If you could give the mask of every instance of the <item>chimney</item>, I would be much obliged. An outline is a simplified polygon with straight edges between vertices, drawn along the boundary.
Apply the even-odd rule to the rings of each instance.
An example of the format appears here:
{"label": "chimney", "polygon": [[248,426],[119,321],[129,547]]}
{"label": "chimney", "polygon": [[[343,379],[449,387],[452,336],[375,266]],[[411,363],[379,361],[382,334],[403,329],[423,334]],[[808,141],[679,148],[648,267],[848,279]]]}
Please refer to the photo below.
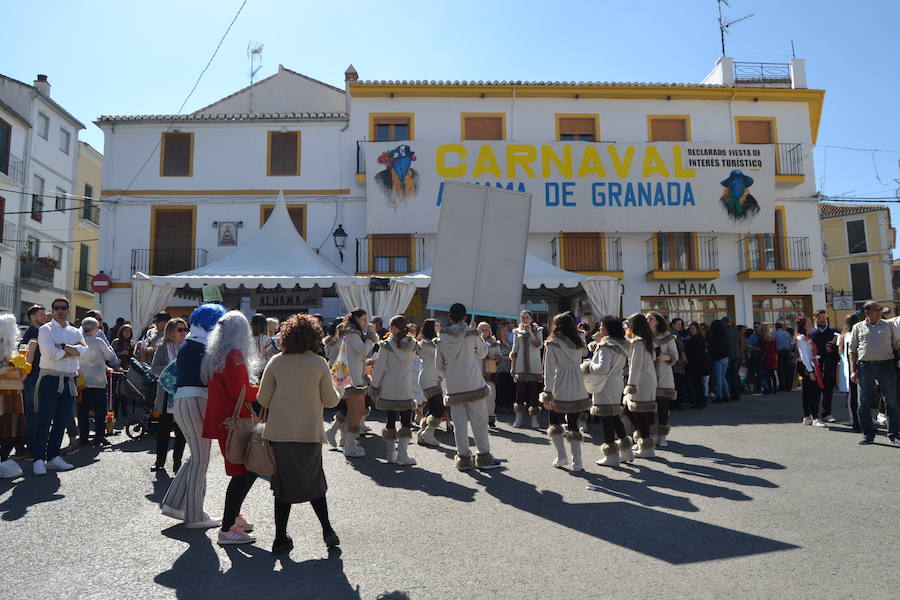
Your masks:
{"label": "chimney", "polygon": [[46,97],[50,97],[51,86],[47,79],[47,75],[43,74],[38,74],[36,79],[33,84],[39,93]]}
{"label": "chimney", "polygon": [[360,79],[358,73],[351,63],[345,71],[345,97],[346,111],[349,115],[351,107],[351,97],[349,91],[349,87],[352,82],[356,82]]}

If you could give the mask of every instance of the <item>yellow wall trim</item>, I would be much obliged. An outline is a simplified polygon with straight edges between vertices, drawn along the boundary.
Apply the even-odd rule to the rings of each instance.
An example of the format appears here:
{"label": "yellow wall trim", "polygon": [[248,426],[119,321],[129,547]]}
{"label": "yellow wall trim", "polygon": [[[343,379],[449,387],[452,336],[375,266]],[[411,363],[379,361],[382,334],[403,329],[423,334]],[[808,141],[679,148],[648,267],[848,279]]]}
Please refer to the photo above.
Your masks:
{"label": "yellow wall trim", "polygon": [[738,272],[737,277],[738,281],[761,279],[807,279],[813,277],[813,270],[809,269],[802,269],[798,270],[753,270]]}
{"label": "yellow wall trim", "polygon": [[377,113],[369,113],[369,141],[376,141],[375,128],[375,119],[383,117],[390,118],[409,118],[409,136],[408,140],[415,140],[415,114],[412,112],[379,112]]}
{"label": "yellow wall trim", "polygon": [[775,175],[775,179],[776,183],[800,183],[805,181],[805,175]]}
{"label": "yellow wall trim", "polygon": [[716,279],[720,277],[720,270],[688,270],[670,271],[654,270],[647,273],[645,277],[647,281],[686,279],[698,279],[703,280]]}
{"label": "yellow wall trim", "polygon": [[271,189],[247,189],[213,190],[122,190],[113,189],[101,191],[101,196],[248,196],[275,196],[281,190],[285,196],[292,195],[346,195],[350,194],[350,189],[308,189],[304,190],[298,189],[285,190]]}
{"label": "yellow wall trim", "polygon": [[133,285],[129,282],[114,282],[111,284],[111,288],[116,289],[130,289]]}
{"label": "yellow wall trim", "polygon": [[619,279],[624,279],[624,271],[574,271],[582,275],[589,276],[600,276],[611,277]]}
{"label": "yellow wall trim", "polygon": [[357,173],[355,177],[357,182],[365,182],[367,178],[365,173]]}

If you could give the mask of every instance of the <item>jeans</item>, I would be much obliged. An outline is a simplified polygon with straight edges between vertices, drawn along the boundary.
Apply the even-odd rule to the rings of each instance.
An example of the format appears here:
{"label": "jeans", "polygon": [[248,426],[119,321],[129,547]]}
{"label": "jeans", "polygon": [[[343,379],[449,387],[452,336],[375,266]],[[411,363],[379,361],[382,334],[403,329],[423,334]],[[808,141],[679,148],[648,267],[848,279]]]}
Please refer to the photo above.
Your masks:
{"label": "jeans", "polygon": [[35,459],[51,460],[60,454],[61,443],[67,426],[73,417],[74,405],[74,398],[69,392],[68,383],[64,384],[62,392],[58,392],[59,376],[44,376],[40,382],[37,427],[35,434],[35,447],[32,453]]}
{"label": "jeans", "polygon": [[729,360],[726,356],[713,362],[712,366],[713,376],[716,382],[716,398],[729,398],[729,387],[726,378],[726,373],[728,369]]}
{"label": "jeans", "polygon": [[778,350],[778,375],[781,391],[791,391],[793,384],[793,373],[792,362],[793,354],[790,349],[785,349],[781,350]]}
{"label": "jeans", "polygon": [[731,400],[739,400],[741,388],[739,376],[739,371],[741,363],[741,358],[729,358],[728,363],[726,376]]}
{"label": "jeans", "polygon": [[33,456],[35,453],[35,448],[37,447],[35,435],[37,431],[38,423],[37,413],[34,410],[35,383],[25,383],[23,391],[24,412],[24,416],[26,423],[26,443],[27,449]]}
{"label": "jeans", "polygon": [[896,402],[896,374],[893,361],[876,364],[860,361],[857,365],[859,392],[857,412],[860,426],[866,439],[874,439],[876,431],[872,421],[871,411],[875,380],[878,380],[880,389],[884,399],[888,422],[888,433],[896,436],[900,435],[900,426]]}
{"label": "jeans", "polygon": [[106,388],[85,388],[82,392],[82,402],[78,407],[78,417],[79,437],[82,442],[87,442],[89,433],[89,411],[93,409],[94,415],[95,442],[105,438],[106,394]]}

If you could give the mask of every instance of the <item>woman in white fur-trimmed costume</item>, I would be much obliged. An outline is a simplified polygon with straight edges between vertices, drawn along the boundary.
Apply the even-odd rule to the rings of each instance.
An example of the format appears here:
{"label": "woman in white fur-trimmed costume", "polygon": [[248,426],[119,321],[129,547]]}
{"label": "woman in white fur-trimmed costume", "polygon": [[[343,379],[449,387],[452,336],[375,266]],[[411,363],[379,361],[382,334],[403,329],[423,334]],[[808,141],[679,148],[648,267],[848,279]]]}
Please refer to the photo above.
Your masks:
{"label": "woman in white fur-trimmed costume", "polygon": [[542,376],[541,349],[543,345],[543,329],[533,322],[533,312],[524,309],[520,314],[520,322],[518,327],[513,330],[514,338],[512,351],[509,356],[512,362],[511,367],[511,372],[516,385],[516,401],[514,405],[515,417],[513,427],[520,428],[528,427],[525,423],[525,412],[530,413],[530,428],[535,429],[540,427],[538,419],[541,411],[539,396],[543,386]]}
{"label": "woman in white fur-trimmed costume", "polygon": [[437,347],[435,342],[441,330],[440,321],[430,318],[424,321],[420,331],[417,353],[422,360],[422,368],[420,372],[418,382],[427,401],[429,411],[427,416],[421,421],[417,439],[419,445],[437,447],[441,445],[434,435],[438,430],[446,411],[441,383],[442,379],[437,371],[435,358]]}
{"label": "woman in white fur-trimmed costume", "polygon": [[624,391],[624,403],[627,414],[636,428],[635,435],[636,457],[649,458],[655,457],[654,441],[650,433],[650,424],[657,410],[656,395],[657,380],[655,362],[655,336],[643,314],[635,313],[626,320],[626,334],[630,341],[631,349],[627,382]]}
{"label": "woman in white fur-trimmed costume", "polygon": [[623,411],[623,393],[628,372],[629,358],[632,349],[626,337],[622,319],[612,316],[602,318],[599,332],[600,340],[590,344],[592,358],[582,364],[582,372],[593,379],[591,414],[600,417],[605,443],[600,447],[604,456],[595,463],[602,466],[617,466],[622,462],[630,462],[634,460],[632,449],[633,440],[628,436],[621,418]]}
{"label": "woman in white fur-trimmed costume", "polygon": [[[382,433],[386,446],[386,459],[389,464],[416,465],[416,460],[408,455],[408,449],[412,438],[411,425],[412,410],[415,404],[411,376],[411,364],[416,355],[417,345],[415,339],[408,335],[408,324],[404,315],[397,315],[390,319],[390,334],[387,340],[379,342],[380,347],[375,360],[372,378],[368,393],[374,399],[376,408],[387,412],[386,426]],[[398,416],[401,423],[401,429],[397,432],[396,423]]]}
{"label": "woman in white fur-trimmed costume", "polygon": [[657,312],[650,312],[645,315],[650,327],[656,335],[657,352],[655,359],[657,374],[657,389],[656,393],[657,407],[657,423],[651,427],[651,433],[656,441],[656,446],[662,448],[667,446],[667,437],[670,431],[669,421],[670,403],[677,398],[673,366],[679,359],[679,352],[674,333],[669,330],[669,326],[665,318]]}
{"label": "woman in white fur-trimmed costume", "polygon": [[[553,462],[553,467],[562,467],[569,464],[564,439],[568,439],[571,447],[573,471],[583,471],[581,448],[583,437],[578,425],[579,415],[591,407],[591,401],[586,389],[581,369],[581,364],[585,349],[584,341],[577,331],[575,319],[571,312],[558,314],[553,318],[550,335],[545,345],[544,366],[544,379],[545,391],[540,394],[541,403],[549,412],[550,425],[547,431],[548,436],[556,450],[557,456]],[[563,418],[567,427],[563,428]]]}

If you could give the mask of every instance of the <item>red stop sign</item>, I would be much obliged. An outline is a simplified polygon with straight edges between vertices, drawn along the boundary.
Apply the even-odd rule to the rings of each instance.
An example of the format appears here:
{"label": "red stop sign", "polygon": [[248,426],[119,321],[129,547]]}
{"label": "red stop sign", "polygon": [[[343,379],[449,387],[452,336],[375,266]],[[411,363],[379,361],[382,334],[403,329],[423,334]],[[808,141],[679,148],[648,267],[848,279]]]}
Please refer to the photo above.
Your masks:
{"label": "red stop sign", "polygon": [[102,272],[95,275],[91,278],[91,288],[93,292],[100,294],[108,292],[112,285],[111,277]]}

